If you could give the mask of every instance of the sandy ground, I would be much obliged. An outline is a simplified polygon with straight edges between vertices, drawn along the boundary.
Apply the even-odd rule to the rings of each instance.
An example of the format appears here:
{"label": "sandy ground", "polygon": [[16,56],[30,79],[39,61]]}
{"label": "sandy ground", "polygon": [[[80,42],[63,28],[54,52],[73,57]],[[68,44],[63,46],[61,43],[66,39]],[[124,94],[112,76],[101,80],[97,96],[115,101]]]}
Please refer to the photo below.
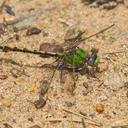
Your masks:
{"label": "sandy ground", "polygon": [[[106,71],[100,73],[96,73],[97,78],[89,77],[86,75],[76,74],[78,77],[75,87],[73,87],[73,80],[68,72],[65,72],[64,77],[65,84],[60,83],[60,71],[57,71],[52,81],[50,89],[44,97],[46,100],[46,105],[38,110],[33,103],[39,98],[40,86],[44,86],[42,80],[49,80],[52,74],[53,70],[44,68],[30,68],[26,66],[20,66],[12,64],[12,60],[24,65],[28,65],[45,64],[53,62],[54,58],[42,58],[37,55],[7,52],[7,53],[0,52],[0,103],[0,128],[28,128],[36,124],[42,128],[85,128],[84,124],[81,121],[82,117],[63,110],[62,106],[70,111],[84,115],[83,119],[87,128],[93,128],[97,127],[104,128],[111,128],[114,126],[127,125],[126,128],[128,127],[128,52],[128,8],[122,4],[111,10],[107,10],[99,8],[91,8],[83,3],[79,0],[37,0],[10,0],[9,4],[10,4],[17,15],[14,17],[8,15],[4,10],[1,16],[1,23],[4,16],[7,21],[13,20],[22,16],[28,16],[27,20],[18,24],[13,24],[20,29],[24,26],[32,26],[40,28],[42,31],[40,34],[31,36],[26,36],[26,30],[20,31],[18,33],[20,37],[19,41],[13,40],[7,45],[14,47],[15,46],[21,48],[38,49],[40,44],[44,42],[50,43],[55,42],[62,44],[64,40],[64,36],[67,30],[72,26],[74,26],[86,31],[85,36],[90,35],[114,23],[116,25],[109,30],[80,44],[83,49],[91,49],[91,47],[97,47],[99,50],[99,54],[102,63],[98,66],[103,69],[106,64],[108,68]],[[100,103],[104,106],[104,110],[101,114],[96,111],[96,105]],[[8,35],[12,35],[12,31],[11,29],[3,36],[4,40]],[[124,51],[120,53],[104,54],[108,52],[119,52]],[[36,12],[35,15],[30,15],[32,11]],[[37,14],[37,10],[41,10],[41,12]],[[49,120],[55,120],[54,123]],[[61,121],[55,121],[61,119]],[[70,121],[66,121],[67,118]],[[88,119],[89,119],[94,121],[89,121]],[[100,124],[100,126],[95,126]],[[85,119],[85,117],[89,118]]]}

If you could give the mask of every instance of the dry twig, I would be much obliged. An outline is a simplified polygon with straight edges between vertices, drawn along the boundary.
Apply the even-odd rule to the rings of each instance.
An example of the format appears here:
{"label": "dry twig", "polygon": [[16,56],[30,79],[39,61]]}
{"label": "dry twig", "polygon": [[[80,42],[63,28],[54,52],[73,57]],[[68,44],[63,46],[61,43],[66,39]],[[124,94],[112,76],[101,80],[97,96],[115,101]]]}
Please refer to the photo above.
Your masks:
{"label": "dry twig", "polygon": [[97,126],[99,126],[99,127],[103,125],[101,123],[97,123],[97,122],[91,119],[90,119],[87,117],[78,113],[67,109],[61,106],[60,108],[65,111],[72,114],[82,117],[82,118],[90,121],[91,122],[86,121],[86,123]]}
{"label": "dry twig", "polygon": [[86,126],[83,118],[82,117],[82,122],[83,128],[86,128]]}
{"label": "dry twig", "polygon": [[[45,120],[47,121],[56,123],[54,122],[61,122],[65,120],[66,121],[72,121],[70,120],[72,119],[67,118],[63,119],[64,118],[52,118]],[[73,121],[71,122],[82,123],[82,121],[80,120],[72,120]]]}

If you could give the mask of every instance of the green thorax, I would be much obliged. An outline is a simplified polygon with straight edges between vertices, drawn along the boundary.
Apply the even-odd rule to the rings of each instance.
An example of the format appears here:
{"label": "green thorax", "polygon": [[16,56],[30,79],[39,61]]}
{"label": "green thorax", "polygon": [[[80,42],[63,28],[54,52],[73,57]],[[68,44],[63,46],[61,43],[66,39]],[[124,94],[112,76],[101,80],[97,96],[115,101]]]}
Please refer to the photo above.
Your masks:
{"label": "green thorax", "polygon": [[75,53],[65,56],[65,58],[64,58],[67,63],[70,64],[75,65],[79,65],[83,63],[83,61],[85,58],[87,54],[85,50],[84,52],[84,50],[80,48],[76,48],[76,49]]}

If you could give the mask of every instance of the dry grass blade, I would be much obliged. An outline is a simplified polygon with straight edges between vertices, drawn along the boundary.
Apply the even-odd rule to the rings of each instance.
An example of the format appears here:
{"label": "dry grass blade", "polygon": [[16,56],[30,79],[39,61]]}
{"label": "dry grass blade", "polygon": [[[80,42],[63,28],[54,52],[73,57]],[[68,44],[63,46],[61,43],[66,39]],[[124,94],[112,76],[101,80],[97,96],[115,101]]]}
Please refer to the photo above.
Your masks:
{"label": "dry grass blade", "polygon": [[112,128],[128,128],[128,125],[122,125],[120,126],[112,126]]}
{"label": "dry grass blade", "polygon": [[78,113],[67,109],[61,106],[60,108],[66,112],[76,115],[82,117],[82,118],[90,121],[91,122],[86,121],[86,123],[97,126],[99,126],[99,127],[103,125],[101,123],[97,123],[97,122],[91,119],[90,119],[87,117]]}
{"label": "dry grass blade", "polygon": [[79,40],[78,42],[74,43],[74,45],[69,49],[76,47],[81,44],[81,42],[89,39],[97,35],[99,35],[99,34],[104,32],[108,30],[114,26],[116,24],[113,24],[97,32],[96,33],[89,36],[85,38]]}
{"label": "dry grass blade", "polygon": [[107,52],[103,54],[113,54],[124,53],[128,53],[128,50],[121,50],[123,51],[119,51]]}
{"label": "dry grass blade", "polygon": [[[65,118],[67,119],[59,118],[52,118],[45,120],[47,121],[56,123],[54,122],[62,122],[63,120],[68,121],[72,121],[70,120],[72,119]],[[71,122],[82,123],[82,121],[80,120],[72,120],[73,121]]]}
{"label": "dry grass blade", "polygon": [[83,118],[82,117],[82,122],[83,128],[86,128],[86,126]]}

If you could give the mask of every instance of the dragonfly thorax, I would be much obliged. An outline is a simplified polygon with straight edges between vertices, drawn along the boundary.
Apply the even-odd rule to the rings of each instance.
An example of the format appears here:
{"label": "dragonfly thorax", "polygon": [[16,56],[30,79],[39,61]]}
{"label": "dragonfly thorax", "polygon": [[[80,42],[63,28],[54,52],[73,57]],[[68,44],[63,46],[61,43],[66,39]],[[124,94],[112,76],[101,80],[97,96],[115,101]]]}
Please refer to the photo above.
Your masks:
{"label": "dragonfly thorax", "polygon": [[77,47],[73,53],[70,53],[64,57],[65,62],[68,64],[72,65],[73,66],[77,66],[85,64],[85,63],[91,66],[97,65],[99,62],[99,58],[97,54],[99,52],[93,49],[92,50],[88,52],[83,50],[84,49],[78,48]]}
{"label": "dragonfly thorax", "polygon": [[72,53],[68,53],[70,54],[66,55],[64,59],[67,64],[74,65],[81,65],[83,62],[86,56],[86,52],[82,49],[80,48],[76,48],[74,52]]}

